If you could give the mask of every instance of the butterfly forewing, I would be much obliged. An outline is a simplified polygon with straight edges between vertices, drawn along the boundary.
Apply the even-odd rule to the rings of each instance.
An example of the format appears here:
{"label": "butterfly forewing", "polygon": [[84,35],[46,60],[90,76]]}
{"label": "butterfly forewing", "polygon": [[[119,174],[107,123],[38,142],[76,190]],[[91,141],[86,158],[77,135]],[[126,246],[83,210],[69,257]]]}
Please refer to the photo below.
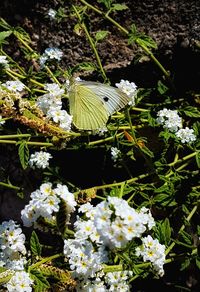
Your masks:
{"label": "butterfly forewing", "polygon": [[128,96],[117,88],[104,84],[96,82],[92,82],[83,81],[79,82],[81,83],[96,94],[98,97],[104,104],[110,116],[111,115],[124,107],[129,103],[130,99]]}
{"label": "butterfly forewing", "polygon": [[109,114],[104,105],[101,99],[89,88],[80,82],[78,82],[74,84],[73,83],[69,96],[70,113],[73,117],[73,123],[78,129],[85,130],[95,130],[100,128],[105,127],[109,116]]}

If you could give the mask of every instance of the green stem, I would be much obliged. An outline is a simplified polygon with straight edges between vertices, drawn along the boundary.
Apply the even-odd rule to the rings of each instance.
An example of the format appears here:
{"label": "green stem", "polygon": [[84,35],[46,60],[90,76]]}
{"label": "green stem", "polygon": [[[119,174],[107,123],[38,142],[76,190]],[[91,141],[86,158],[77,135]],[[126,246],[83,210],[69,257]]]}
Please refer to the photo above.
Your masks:
{"label": "green stem", "polygon": [[176,160],[175,160],[172,162],[166,165],[171,167],[175,165],[176,165],[176,164],[187,160],[195,156],[197,156],[195,155],[199,152],[197,151],[194,152],[188,155],[183,157],[183,158]]}
{"label": "green stem", "polygon": [[0,135],[0,139],[7,139],[18,138],[31,137],[31,135],[29,134],[15,134],[11,135]]}
{"label": "green stem", "polygon": [[17,190],[21,190],[21,188],[16,186],[13,186],[13,185],[2,182],[0,182],[0,186],[1,186],[11,189]]}
{"label": "green stem", "polygon": [[[105,14],[101,11],[92,5],[87,2],[88,1],[83,0],[79,0],[80,2],[100,15],[103,16],[113,24],[121,31],[125,34],[128,35],[129,33],[129,31],[123,27],[117,22],[107,14]],[[139,46],[146,52],[159,68],[163,73],[169,81],[171,85],[173,85],[172,81],[170,77],[170,75],[165,69],[162,65],[152,53],[146,46],[136,41]]]}
{"label": "green stem", "polygon": [[89,42],[92,49],[95,55],[98,65],[103,77],[104,81],[107,81],[107,77],[103,68],[100,57],[99,56],[98,52],[93,41],[85,24],[81,18],[81,17],[78,11],[74,5],[72,5],[73,8],[81,25],[84,30]]}
{"label": "green stem", "polygon": [[[197,210],[197,206],[198,205],[194,206],[192,210],[188,216],[187,215],[186,221],[189,222],[190,222],[191,219]],[[172,243],[168,248],[166,251],[166,255],[172,250],[176,243],[174,242],[172,242]],[[180,229],[178,233],[178,234],[185,229],[186,225],[184,224],[183,224]]]}
{"label": "green stem", "polygon": [[63,254],[61,253],[59,254],[58,254],[45,258],[30,266],[28,269],[29,272],[34,269],[47,262],[49,262],[57,258],[62,257],[63,257]]}
{"label": "green stem", "polygon": [[[28,140],[27,145],[34,146],[40,146],[51,147],[55,145],[53,143],[45,142],[31,142],[29,141]],[[11,144],[17,144],[18,142],[19,141],[11,140],[0,140],[0,143]]]}

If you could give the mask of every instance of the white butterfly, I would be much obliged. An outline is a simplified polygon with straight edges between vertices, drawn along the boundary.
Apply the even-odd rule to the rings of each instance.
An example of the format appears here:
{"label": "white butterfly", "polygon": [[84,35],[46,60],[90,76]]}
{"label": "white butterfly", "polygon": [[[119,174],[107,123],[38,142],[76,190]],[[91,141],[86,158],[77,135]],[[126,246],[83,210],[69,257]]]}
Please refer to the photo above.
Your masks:
{"label": "white butterfly", "polygon": [[124,93],[120,89],[104,84],[96,82],[84,81],[77,81],[73,79],[70,83],[68,92],[69,96],[70,116],[71,114],[73,118],[73,122],[74,126],[81,130],[96,130],[105,127],[109,117],[110,116],[124,107],[130,102],[130,98]]}

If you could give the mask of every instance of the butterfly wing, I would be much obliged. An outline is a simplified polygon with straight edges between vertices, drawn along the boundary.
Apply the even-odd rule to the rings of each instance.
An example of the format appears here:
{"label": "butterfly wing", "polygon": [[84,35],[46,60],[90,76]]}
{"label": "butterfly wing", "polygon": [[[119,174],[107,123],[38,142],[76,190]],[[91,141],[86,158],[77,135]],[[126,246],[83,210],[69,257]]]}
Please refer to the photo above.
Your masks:
{"label": "butterfly wing", "polygon": [[70,87],[69,98],[70,113],[73,117],[73,123],[78,129],[83,130],[95,130],[100,128],[105,127],[108,120],[109,114],[104,105],[103,101],[99,98],[97,94],[86,85],[81,82],[76,82]]}
{"label": "butterfly wing", "polygon": [[130,98],[124,93],[117,88],[104,84],[96,82],[84,81],[82,81],[78,82],[85,86],[97,95],[99,99],[103,102],[109,114],[110,115],[111,115],[116,112],[123,108],[130,102]]}

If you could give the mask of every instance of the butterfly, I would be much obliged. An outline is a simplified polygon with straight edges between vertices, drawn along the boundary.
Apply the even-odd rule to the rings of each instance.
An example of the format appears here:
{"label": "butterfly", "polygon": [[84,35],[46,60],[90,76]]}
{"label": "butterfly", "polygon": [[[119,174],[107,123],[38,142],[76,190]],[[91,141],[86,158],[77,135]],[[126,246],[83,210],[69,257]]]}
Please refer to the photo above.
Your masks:
{"label": "butterfly", "polygon": [[130,98],[124,93],[119,89],[109,85],[100,83],[99,82],[85,81],[82,80],[78,81],[73,79],[70,83],[68,92],[69,96],[69,107],[70,115],[72,115],[73,123],[76,128],[80,130],[96,130],[104,128],[108,122],[109,116],[123,108],[130,102]]}

